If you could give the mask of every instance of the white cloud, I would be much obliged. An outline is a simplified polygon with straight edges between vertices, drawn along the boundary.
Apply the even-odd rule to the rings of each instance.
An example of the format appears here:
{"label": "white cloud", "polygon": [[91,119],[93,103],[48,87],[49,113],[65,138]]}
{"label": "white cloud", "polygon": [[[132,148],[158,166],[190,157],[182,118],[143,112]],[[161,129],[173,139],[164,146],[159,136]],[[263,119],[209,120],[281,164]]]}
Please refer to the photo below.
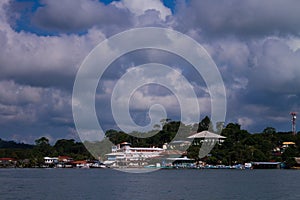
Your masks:
{"label": "white cloud", "polygon": [[253,125],[254,121],[250,118],[246,117],[242,117],[238,118],[238,124],[239,124],[244,128],[242,129],[246,129],[250,126]]}
{"label": "white cloud", "polygon": [[294,51],[296,51],[300,49],[300,38],[296,37],[290,37],[286,39],[286,44]]}
{"label": "white cloud", "polygon": [[[200,106],[201,114],[210,112],[210,98],[206,96],[198,98],[196,94],[192,95],[190,94],[195,92],[193,85],[185,80],[180,72],[171,68],[167,69],[161,66],[157,66],[152,64],[152,65],[140,67],[133,67],[127,70],[127,72],[123,77],[119,79],[117,83],[114,87],[112,98],[112,107],[115,121],[117,122],[119,127],[125,128],[129,130],[136,130],[136,125],[131,125],[132,121],[129,117],[138,118],[133,120],[141,121],[141,115],[139,114],[135,115],[135,113],[144,112],[145,114],[143,118],[147,117],[146,115],[151,107],[154,105],[160,105],[160,108],[164,108],[168,117],[181,118],[181,121],[185,123],[196,123],[200,116],[198,109]],[[162,118],[162,112],[160,112],[159,118],[153,120],[159,123]],[[127,107],[130,110],[132,114],[128,115]],[[109,90],[104,88],[105,92]],[[149,127],[152,128],[151,124]]]}
{"label": "white cloud", "polygon": [[23,104],[33,104],[39,102],[40,102],[41,98],[42,88],[34,88],[29,86],[25,86],[19,85],[12,81],[0,81],[0,102],[2,103],[14,105]]}
{"label": "white cloud", "polygon": [[22,32],[17,32],[10,27],[7,21],[4,8],[8,5],[2,5],[0,12],[1,21],[0,38],[0,42],[1,46],[0,51],[0,69],[1,71],[0,78],[4,79],[8,77],[14,78],[15,80],[35,85],[40,85],[44,86],[49,85],[53,86],[57,84],[61,86],[70,80],[75,74],[79,66],[84,58],[94,46],[105,38],[104,34],[99,29],[93,28],[88,31],[86,35],[75,35],[43,36],[39,36],[32,33],[21,31]]}
{"label": "white cloud", "polygon": [[[29,78],[33,74],[40,74],[55,73],[58,75],[74,75],[80,63],[91,49],[92,45],[96,41],[89,41],[89,35],[83,36],[62,36],[44,37],[22,32],[20,33],[12,32],[12,30],[7,30],[5,35],[6,36],[1,38],[6,40],[6,45],[2,46],[2,51],[0,64],[1,64],[2,75],[10,76],[22,75],[26,74]],[[103,40],[103,37],[98,39],[98,41]],[[13,59],[7,59],[9,58],[15,58]]]}
{"label": "white cloud", "polygon": [[0,104],[0,124],[4,125],[8,124],[12,124],[16,125],[20,124],[24,125],[27,124],[31,124],[35,122],[36,122],[37,118],[36,112],[32,106],[26,106],[10,105]]}
{"label": "white cloud", "polygon": [[128,9],[137,16],[139,16],[144,15],[147,11],[151,10],[155,10],[159,12],[160,13],[159,17],[163,20],[166,20],[166,17],[172,14],[170,9],[164,6],[162,2],[159,0],[123,0],[121,1],[113,3],[118,7],[121,8],[126,8]]}

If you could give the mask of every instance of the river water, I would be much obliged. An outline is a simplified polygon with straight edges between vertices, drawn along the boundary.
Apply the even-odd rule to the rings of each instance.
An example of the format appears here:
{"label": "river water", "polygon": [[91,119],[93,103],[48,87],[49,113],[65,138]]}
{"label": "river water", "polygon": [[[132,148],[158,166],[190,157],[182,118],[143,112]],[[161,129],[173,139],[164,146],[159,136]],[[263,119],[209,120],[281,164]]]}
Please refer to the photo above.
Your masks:
{"label": "river water", "polygon": [[29,199],[52,199],[56,200],[65,199],[91,199],[112,200],[127,199],[134,200],[139,199],[152,200],[156,199],[171,200],[182,200],[203,199],[216,200],[221,199],[240,200],[245,199],[249,200],[258,199],[270,200],[279,199],[300,199],[300,170],[204,170],[160,170],[153,172],[136,174],[121,172],[110,169],[0,169],[0,200],[13,199]]}

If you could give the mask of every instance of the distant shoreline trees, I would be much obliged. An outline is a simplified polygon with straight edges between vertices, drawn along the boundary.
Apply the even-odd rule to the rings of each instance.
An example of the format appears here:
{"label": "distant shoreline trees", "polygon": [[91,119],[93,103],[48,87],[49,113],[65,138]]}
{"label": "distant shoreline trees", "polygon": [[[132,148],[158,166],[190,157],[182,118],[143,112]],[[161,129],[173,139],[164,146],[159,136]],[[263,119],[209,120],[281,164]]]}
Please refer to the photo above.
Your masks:
{"label": "distant shoreline trees", "polygon": [[[216,145],[209,155],[201,160],[211,164],[218,164],[231,165],[240,163],[260,161],[271,161],[286,162],[288,166],[293,165],[293,157],[300,157],[300,134],[294,135],[290,132],[277,132],[275,128],[271,127],[266,127],[261,133],[251,134],[246,130],[241,129],[241,125],[234,123],[229,123],[223,129],[221,134],[227,138],[222,145]],[[75,160],[90,159],[94,159],[93,154],[97,160],[100,156],[102,159],[106,151],[110,151],[110,149],[100,149],[101,142],[77,142],[73,139],[58,139],[54,145],[49,145],[49,141],[45,136],[35,140],[35,145],[19,143],[12,141],[5,141],[0,139],[0,158],[7,157],[17,159],[20,167],[31,167],[40,165],[43,161],[43,157],[48,156],[58,156],[62,155],[71,157]],[[115,144],[124,142],[128,142],[135,147],[150,147],[154,146],[161,147],[165,143],[169,143],[175,136],[180,126],[185,132],[199,132],[210,129],[210,119],[206,116],[202,121],[197,124],[191,125],[186,125],[179,121],[164,120],[162,124],[162,129],[156,134],[151,137],[145,138],[134,137],[133,135],[144,134],[142,133],[127,134],[121,131],[111,130],[106,131],[106,139]],[[187,150],[187,156],[199,162],[198,154],[200,146],[195,146],[191,145]],[[283,142],[292,142],[294,145],[283,147]],[[89,145],[89,149],[95,149],[95,152],[90,152],[85,148]],[[24,162],[28,160],[31,162]]]}

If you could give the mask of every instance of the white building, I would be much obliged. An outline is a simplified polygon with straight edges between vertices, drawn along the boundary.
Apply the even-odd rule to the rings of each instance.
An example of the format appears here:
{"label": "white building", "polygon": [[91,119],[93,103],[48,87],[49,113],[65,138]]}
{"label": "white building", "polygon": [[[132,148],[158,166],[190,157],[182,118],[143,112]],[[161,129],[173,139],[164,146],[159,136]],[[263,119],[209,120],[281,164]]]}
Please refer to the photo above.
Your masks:
{"label": "white building", "polygon": [[53,164],[58,163],[58,158],[56,157],[44,157],[44,163],[47,164]]}
{"label": "white building", "polygon": [[113,167],[139,167],[149,165],[157,162],[156,161],[155,159],[159,159],[160,155],[164,150],[163,148],[153,147],[148,148],[146,147],[132,147],[131,148],[130,143],[124,142],[120,144],[112,147],[112,153],[106,154],[107,158],[107,159],[104,163],[104,164],[109,165]]}

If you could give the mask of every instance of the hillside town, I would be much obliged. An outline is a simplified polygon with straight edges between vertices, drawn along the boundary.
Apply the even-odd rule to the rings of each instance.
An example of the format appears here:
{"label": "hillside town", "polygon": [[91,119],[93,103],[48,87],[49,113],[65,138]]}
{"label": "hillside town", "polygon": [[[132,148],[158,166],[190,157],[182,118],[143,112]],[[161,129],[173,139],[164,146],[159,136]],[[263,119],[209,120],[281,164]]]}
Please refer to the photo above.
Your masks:
{"label": "hillside town", "polygon": [[[272,169],[289,168],[296,169],[300,168],[300,134],[293,134],[293,132],[276,132],[275,128],[269,127],[265,128],[262,133],[249,134],[246,130],[241,129],[239,124],[229,123],[222,131],[221,135],[208,131],[209,127],[209,118],[204,118],[196,127],[195,132],[189,133],[185,140],[180,140],[176,141],[172,140],[176,134],[179,126],[182,122],[171,121],[165,124],[159,133],[149,138],[137,138],[123,132],[112,130],[106,131],[106,139],[115,144],[110,147],[109,151],[105,151],[101,149],[102,141],[90,143],[88,142],[81,143],[71,139],[60,139],[52,146],[46,137],[39,138],[35,141],[35,145],[26,144],[9,141],[0,140],[0,167],[3,168],[105,168],[167,168],[217,169],[274,168]],[[204,144],[213,144],[214,146],[210,153],[199,159],[199,151]],[[96,156],[90,152],[85,148],[92,145],[99,152]],[[185,125],[186,127],[190,126],[190,130],[194,128],[189,125]]]}

